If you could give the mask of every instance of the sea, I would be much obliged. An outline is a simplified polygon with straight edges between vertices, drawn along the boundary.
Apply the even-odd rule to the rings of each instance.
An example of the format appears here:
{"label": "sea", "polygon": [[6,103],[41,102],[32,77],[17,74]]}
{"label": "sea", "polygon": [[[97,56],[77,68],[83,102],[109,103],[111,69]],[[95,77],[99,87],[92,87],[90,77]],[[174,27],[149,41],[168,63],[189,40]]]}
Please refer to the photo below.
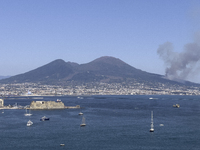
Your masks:
{"label": "sea", "polygon": [[[10,109],[0,110],[0,150],[85,150],[200,150],[200,96],[154,95],[137,95],[121,96],[87,96],[79,97],[75,96],[45,97],[36,99],[28,97],[11,97],[4,100],[5,105],[13,105],[15,104],[23,106],[30,105],[31,101],[35,100],[48,101],[55,101],[59,98],[67,106],[81,105],[80,109],[45,110],[31,110],[32,116],[24,116],[25,110],[23,109]],[[154,132],[149,132],[151,123],[151,112],[153,111]],[[39,121],[42,116],[50,117],[50,121]],[[86,125],[85,127],[79,127],[84,116]],[[34,124],[28,128],[26,124],[29,119]],[[172,107],[175,104],[180,104],[179,108]],[[78,115],[81,111],[84,115]]]}

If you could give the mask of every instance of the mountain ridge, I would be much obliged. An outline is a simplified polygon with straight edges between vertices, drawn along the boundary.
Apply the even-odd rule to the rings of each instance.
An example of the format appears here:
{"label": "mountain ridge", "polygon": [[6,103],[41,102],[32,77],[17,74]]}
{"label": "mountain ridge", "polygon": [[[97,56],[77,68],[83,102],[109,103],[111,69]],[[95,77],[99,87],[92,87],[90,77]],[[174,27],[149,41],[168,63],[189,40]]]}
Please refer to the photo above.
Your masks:
{"label": "mountain ridge", "polygon": [[[156,74],[143,71],[132,66],[117,58],[109,56],[104,56],[84,64],[80,64],[72,62],[66,62],[61,59],[57,59],[49,63],[28,72],[0,80],[0,83],[13,83],[34,82],[38,82],[46,84],[66,84],[70,82],[74,82],[78,84],[93,82],[119,83],[124,83],[137,82],[153,84],[159,83],[182,84],[176,81],[166,79],[163,75]],[[184,82],[188,84],[192,84],[194,83],[188,82]]]}

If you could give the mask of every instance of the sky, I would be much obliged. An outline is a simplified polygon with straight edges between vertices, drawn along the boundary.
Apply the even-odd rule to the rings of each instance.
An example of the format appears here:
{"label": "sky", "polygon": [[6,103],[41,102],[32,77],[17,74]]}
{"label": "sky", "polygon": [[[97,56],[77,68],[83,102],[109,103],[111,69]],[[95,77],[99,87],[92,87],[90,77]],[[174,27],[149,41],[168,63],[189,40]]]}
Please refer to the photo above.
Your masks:
{"label": "sky", "polygon": [[[138,69],[152,73],[165,75],[167,64],[169,66],[160,54],[158,54],[158,50],[163,44],[167,42],[172,44],[174,53],[182,53],[186,44],[195,42],[200,32],[200,0],[16,0],[0,0],[0,75],[6,76],[9,75],[11,76],[27,72],[49,63],[57,59],[62,59],[67,62],[75,62],[79,64],[87,63],[97,58],[104,56],[112,56],[120,59],[130,65]],[[200,68],[197,64],[195,69],[193,69],[193,73],[186,77],[187,80],[200,83]],[[197,43],[200,43],[200,39]]]}

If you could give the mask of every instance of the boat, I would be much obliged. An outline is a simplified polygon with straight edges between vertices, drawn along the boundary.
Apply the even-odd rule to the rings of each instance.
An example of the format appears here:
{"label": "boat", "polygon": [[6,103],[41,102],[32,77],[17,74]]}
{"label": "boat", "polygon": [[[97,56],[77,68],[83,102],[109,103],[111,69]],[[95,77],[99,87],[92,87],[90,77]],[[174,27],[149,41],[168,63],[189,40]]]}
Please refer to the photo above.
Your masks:
{"label": "boat", "polygon": [[83,116],[82,118],[82,123],[79,125],[82,127],[86,126],[85,122],[85,118]]}
{"label": "boat", "polygon": [[30,119],[27,123],[27,126],[31,126],[33,123]]}
{"label": "boat", "polygon": [[57,99],[57,102],[61,102],[61,100],[59,99]]}
{"label": "boat", "polygon": [[76,97],[79,99],[83,99],[83,97]]}
{"label": "boat", "polygon": [[180,104],[177,104],[173,105],[173,107],[178,108],[180,107]]}
{"label": "boat", "polygon": [[154,132],[153,117],[153,111],[151,111],[151,127],[150,132]]}
{"label": "boat", "polygon": [[60,144],[60,146],[65,146],[65,144]]}
{"label": "boat", "polygon": [[26,108],[26,113],[23,115],[27,116],[31,116],[32,115],[29,110],[29,113],[28,113]]}
{"label": "boat", "polygon": [[82,111],[81,113],[80,111],[79,115],[83,115]]}
{"label": "boat", "polygon": [[4,113],[4,110],[2,110],[2,113]]}
{"label": "boat", "polygon": [[46,121],[51,119],[49,118],[48,118],[45,116],[44,116],[39,120],[42,121]]}

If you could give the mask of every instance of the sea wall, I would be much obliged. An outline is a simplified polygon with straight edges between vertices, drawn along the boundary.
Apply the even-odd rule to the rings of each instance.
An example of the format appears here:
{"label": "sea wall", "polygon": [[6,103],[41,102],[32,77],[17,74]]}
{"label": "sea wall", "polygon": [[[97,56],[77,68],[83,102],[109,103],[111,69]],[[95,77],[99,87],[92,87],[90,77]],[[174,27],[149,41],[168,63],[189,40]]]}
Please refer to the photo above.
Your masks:
{"label": "sea wall", "polygon": [[64,109],[65,107],[64,103],[62,102],[48,101],[32,101],[30,105],[30,109]]}

